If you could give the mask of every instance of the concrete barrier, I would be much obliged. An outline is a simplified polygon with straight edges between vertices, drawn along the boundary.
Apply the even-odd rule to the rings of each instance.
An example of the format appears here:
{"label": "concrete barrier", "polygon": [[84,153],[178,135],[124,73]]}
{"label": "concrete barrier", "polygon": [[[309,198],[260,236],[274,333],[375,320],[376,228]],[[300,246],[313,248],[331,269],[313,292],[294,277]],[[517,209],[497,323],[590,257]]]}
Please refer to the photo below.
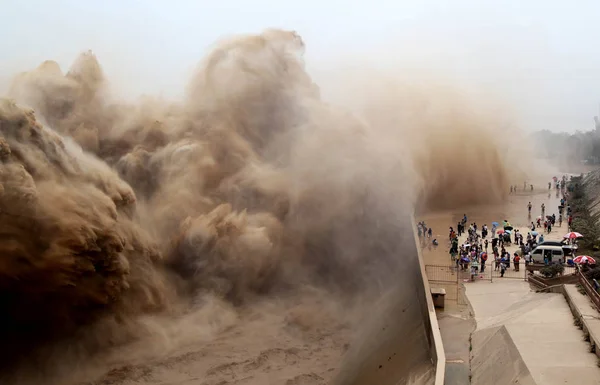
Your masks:
{"label": "concrete barrier", "polygon": [[472,334],[471,344],[472,348],[471,355],[471,385],[504,385],[508,384],[531,385],[537,385],[534,380],[505,326],[500,326],[477,331]]}
{"label": "concrete barrier", "polygon": [[589,336],[589,342],[595,354],[600,358],[600,313],[590,305],[587,296],[582,299],[578,295],[577,290],[575,285],[566,285],[563,290],[563,294],[577,323],[581,328],[585,335]]}
{"label": "concrete barrier", "polygon": [[600,295],[594,288],[592,284],[583,273],[579,268],[576,273],[577,275],[579,284],[582,286],[592,302],[595,304],[596,309],[600,310]]}
{"label": "concrete barrier", "polygon": [[[403,255],[397,256],[403,260],[395,284],[384,292],[369,314],[364,324],[344,357],[339,374],[331,385],[444,385],[445,357],[440,333],[421,254],[417,244],[417,237],[415,233],[413,237],[414,243],[409,247],[405,247]],[[411,227],[415,230],[416,226],[413,218]]]}

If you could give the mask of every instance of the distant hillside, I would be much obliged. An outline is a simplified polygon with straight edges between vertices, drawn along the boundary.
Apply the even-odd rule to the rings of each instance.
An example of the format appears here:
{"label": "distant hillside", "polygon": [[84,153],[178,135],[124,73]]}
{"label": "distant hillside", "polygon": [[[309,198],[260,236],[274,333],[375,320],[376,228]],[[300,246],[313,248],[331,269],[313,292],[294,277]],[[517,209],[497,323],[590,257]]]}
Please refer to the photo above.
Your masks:
{"label": "distant hillside", "polygon": [[600,165],[600,125],[596,116],[595,121],[595,128],[589,131],[578,131],[572,134],[566,133],[557,133],[546,130],[538,131],[532,134],[532,138],[535,144],[535,150],[538,156],[549,159],[554,159],[561,163],[579,164]]}

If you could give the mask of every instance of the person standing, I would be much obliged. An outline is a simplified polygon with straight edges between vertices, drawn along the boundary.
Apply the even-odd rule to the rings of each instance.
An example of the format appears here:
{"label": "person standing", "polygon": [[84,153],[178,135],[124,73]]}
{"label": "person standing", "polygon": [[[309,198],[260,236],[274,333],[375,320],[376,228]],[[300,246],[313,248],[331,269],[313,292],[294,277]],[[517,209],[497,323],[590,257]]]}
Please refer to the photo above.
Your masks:
{"label": "person standing", "polygon": [[541,208],[541,214],[543,218],[545,214],[545,205],[546,204],[542,203]]}
{"label": "person standing", "polygon": [[504,257],[500,259],[500,264],[499,262],[500,267],[500,271],[501,277],[505,277],[504,276],[506,269],[506,263],[505,265],[506,259]]}
{"label": "person standing", "polygon": [[488,259],[488,257],[487,252],[482,252],[481,255],[481,273],[484,273],[486,264],[486,262]]}

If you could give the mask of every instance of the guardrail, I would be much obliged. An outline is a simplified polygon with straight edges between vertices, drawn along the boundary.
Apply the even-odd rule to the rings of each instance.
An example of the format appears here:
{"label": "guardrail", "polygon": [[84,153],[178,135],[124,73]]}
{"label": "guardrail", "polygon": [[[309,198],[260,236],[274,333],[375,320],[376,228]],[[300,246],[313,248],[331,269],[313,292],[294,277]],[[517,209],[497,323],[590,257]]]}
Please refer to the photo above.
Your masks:
{"label": "guardrail", "polygon": [[580,285],[582,286],[593,303],[595,305],[596,309],[600,311],[600,294],[595,290],[593,286],[587,278],[581,271],[581,269],[577,268],[577,277],[578,275]]}

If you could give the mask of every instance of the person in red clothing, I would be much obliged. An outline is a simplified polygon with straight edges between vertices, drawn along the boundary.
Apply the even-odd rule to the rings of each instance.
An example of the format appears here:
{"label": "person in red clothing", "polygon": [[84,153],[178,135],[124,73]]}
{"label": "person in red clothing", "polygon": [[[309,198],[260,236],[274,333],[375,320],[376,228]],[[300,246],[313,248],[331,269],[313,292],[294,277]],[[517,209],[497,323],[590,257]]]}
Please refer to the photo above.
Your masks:
{"label": "person in red clothing", "polygon": [[487,252],[482,252],[481,255],[481,272],[482,274],[485,270],[486,263],[488,259],[488,257]]}
{"label": "person in red clothing", "polygon": [[571,230],[572,222],[573,219],[572,215],[569,215],[568,220],[568,224],[569,230]]}
{"label": "person in red clothing", "polygon": [[518,272],[519,271],[519,267],[520,257],[517,253],[516,251],[514,254],[513,263],[514,261],[514,270]]}

